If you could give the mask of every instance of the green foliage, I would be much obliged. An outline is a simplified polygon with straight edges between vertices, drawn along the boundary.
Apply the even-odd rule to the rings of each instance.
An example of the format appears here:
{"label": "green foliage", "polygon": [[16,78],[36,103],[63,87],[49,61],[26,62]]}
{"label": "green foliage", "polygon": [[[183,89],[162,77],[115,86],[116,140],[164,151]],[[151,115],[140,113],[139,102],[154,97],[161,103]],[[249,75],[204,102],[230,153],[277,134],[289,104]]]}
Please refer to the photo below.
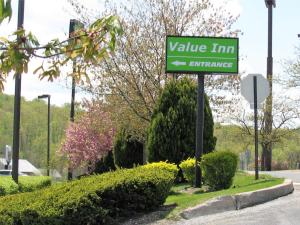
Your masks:
{"label": "green foliage", "polygon": [[14,194],[18,192],[29,192],[41,189],[45,187],[47,187],[51,185],[51,179],[50,177],[42,176],[20,176],[19,179],[19,185],[14,182],[11,176],[0,176],[0,196],[12,194]]}
{"label": "green foliage", "polygon": [[94,171],[92,173],[100,174],[105,172],[114,171],[116,168],[114,163],[113,152],[111,151],[109,151],[107,155],[96,163]]}
{"label": "green foliage", "polygon": [[[40,45],[36,37],[31,33],[26,32],[23,28],[19,29],[7,38],[0,38],[0,59],[1,57],[0,66],[1,73],[0,86],[0,93],[5,88],[3,83],[11,72],[15,72],[20,74],[28,72],[28,66],[31,59],[34,58],[50,59],[47,64],[47,68],[43,62],[33,73],[38,73],[40,79],[47,78],[50,82],[61,75],[61,68],[76,59],[80,57],[81,63],[77,65],[76,69],[71,75],[78,83],[79,81],[90,83],[90,79],[86,72],[86,71],[92,64],[96,64],[105,57],[109,56],[115,49],[118,36],[122,34],[122,29],[117,17],[113,15],[110,15],[97,20],[88,27],[89,28],[75,30],[69,39],[61,41],[57,39],[52,40],[44,45]],[[2,14],[8,11],[3,10],[4,4],[4,0],[1,0],[0,9],[0,21],[6,17]],[[15,37],[11,40],[9,38],[11,37]],[[8,3],[4,6],[7,7]]]}
{"label": "green foliage", "polygon": [[13,180],[10,176],[0,176],[0,196],[2,196],[10,194],[14,194],[18,192],[18,186]]}
{"label": "green foliage", "polygon": [[176,177],[179,171],[179,170],[176,164],[161,161],[160,162],[156,162],[147,164],[142,166],[143,168],[150,169],[165,170],[174,174],[174,177]]}
{"label": "green foliage", "polygon": [[192,186],[195,180],[195,158],[188,158],[180,163],[179,166],[182,170],[184,178],[185,178]]}
{"label": "green foliage", "polygon": [[143,143],[133,138],[128,134],[127,133],[125,129],[121,129],[119,133],[117,135],[115,141],[113,150],[114,156],[114,161],[116,166],[122,168],[131,168],[137,165],[142,165],[143,163]]}
{"label": "green foliage", "polygon": [[217,151],[204,155],[202,158],[200,165],[203,172],[205,182],[211,189],[216,190],[226,189],[230,187],[233,181],[233,178],[237,169],[238,158],[237,155],[231,152],[223,151]]}
{"label": "green foliage", "polygon": [[[178,164],[183,160],[194,156],[196,123],[196,103],[197,93],[196,84],[191,80],[187,78],[184,78],[178,81],[174,80],[170,81],[165,87],[161,95],[157,101],[152,118],[148,134],[147,148],[149,153],[149,161],[155,161],[166,160]],[[213,135],[213,130],[214,124],[212,115],[207,96],[205,96],[204,125],[204,154],[213,151],[216,143],[216,139]]]}
{"label": "green foliage", "polygon": [[[247,135],[244,134],[242,127],[241,127],[234,125],[227,125],[215,124],[215,128],[214,133],[217,138],[216,150],[220,150],[229,151],[233,152],[237,154],[246,150],[248,146],[252,144],[253,143],[253,139],[251,136]],[[252,129],[251,132],[253,131]]]}
{"label": "green foliage", "polygon": [[10,21],[12,14],[11,0],[0,0],[0,24],[2,23],[4,19],[8,18]]}
{"label": "green foliage", "polygon": [[[27,101],[22,98],[21,102],[22,108],[21,113],[20,136],[20,158],[25,158],[38,168],[46,168],[47,140],[47,106],[46,102],[39,100]],[[51,145],[50,152],[51,166],[61,171],[63,166],[61,161],[59,164],[54,162],[59,159],[55,154],[58,146],[60,146],[65,134],[65,129],[69,119],[70,107],[66,105],[61,107],[51,106],[51,119],[50,123],[51,129],[50,143]],[[5,145],[12,145],[13,121],[13,112],[14,100],[13,96],[2,94],[0,92],[0,116],[1,120],[0,125],[0,157],[2,157],[3,149],[5,149]]]}
{"label": "green foliage", "polygon": [[[298,147],[300,144],[300,134],[299,129],[283,129],[278,129],[278,132],[287,134],[289,134],[281,137],[281,142],[273,143],[272,148],[272,168],[277,169],[297,169],[297,163],[300,162],[300,151]],[[234,125],[224,125],[216,124],[214,133],[218,141],[216,145],[216,150],[221,150],[230,151],[238,154],[243,152],[247,149],[251,150],[251,161],[250,168],[254,169],[254,148],[253,137],[245,134],[242,128],[238,126]],[[253,129],[250,129],[250,132],[253,133]],[[261,150],[261,146],[259,146],[259,150]]]}
{"label": "green foliage", "polygon": [[[184,209],[198,205],[203,203],[208,200],[221,196],[232,195],[239,193],[253,191],[274,186],[283,183],[284,179],[280,178],[275,178],[270,176],[260,175],[260,179],[255,180],[254,176],[246,173],[241,172],[237,172],[234,178],[233,185],[229,189],[216,191],[211,192],[204,189],[200,191],[197,191],[191,194],[186,192],[186,189],[190,187],[190,186],[186,184],[174,185],[171,190],[170,194],[166,200],[165,204],[168,205],[172,204],[176,204],[176,208],[171,212],[168,215],[169,218],[174,216],[178,217],[178,214]],[[198,193],[202,191],[204,193]]]}
{"label": "green foliage", "polygon": [[45,176],[20,176],[19,179],[19,191],[22,192],[29,192],[41,189],[47,187],[51,185],[51,177]]}
{"label": "green foliage", "polygon": [[0,217],[3,225],[13,224],[24,225],[42,224],[47,225],[93,225],[108,224],[117,218],[134,214],[136,212],[142,212],[152,210],[163,204],[169,192],[174,180],[174,174],[164,170],[139,167],[132,169],[125,169],[107,173],[100,175],[94,175],[71,182],[59,183],[38,191],[2,197],[0,203]]}

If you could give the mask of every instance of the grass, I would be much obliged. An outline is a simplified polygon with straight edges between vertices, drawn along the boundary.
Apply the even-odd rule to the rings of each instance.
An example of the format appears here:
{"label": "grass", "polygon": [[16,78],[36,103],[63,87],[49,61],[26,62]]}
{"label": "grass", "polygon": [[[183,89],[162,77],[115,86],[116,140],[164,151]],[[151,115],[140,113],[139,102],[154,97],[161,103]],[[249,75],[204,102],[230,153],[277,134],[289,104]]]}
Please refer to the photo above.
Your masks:
{"label": "grass", "polygon": [[167,218],[177,218],[178,213],[185,209],[196,205],[204,202],[210,199],[220,196],[229,195],[261,189],[277,185],[282,183],[284,179],[280,178],[276,178],[266,175],[260,175],[260,180],[255,180],[254,176],[247,174],[243,172],[237,172],[234,178],[233,184],[229,189],[212,192],[205,191],[204,189],[200,189],[192,194],[187,193],[185,190],[190,187],[190,185],[184,184],[177,185],[172,188],[170,194],[166,200],[165,205],[176,204],[176,207],[172,210],[170,212],[167,216]]}

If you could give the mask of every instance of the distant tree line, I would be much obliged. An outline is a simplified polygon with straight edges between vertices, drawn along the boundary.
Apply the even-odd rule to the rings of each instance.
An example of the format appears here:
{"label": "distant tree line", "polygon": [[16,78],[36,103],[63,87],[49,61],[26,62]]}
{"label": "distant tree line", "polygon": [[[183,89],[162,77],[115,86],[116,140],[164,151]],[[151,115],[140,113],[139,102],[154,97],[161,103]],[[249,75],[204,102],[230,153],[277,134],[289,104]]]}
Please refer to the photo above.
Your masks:
{"label": "distant tree line", "polygon": [[[20,158],[24,158],[28,160],[37,167],[40,168],[46,167],[47,141],[47,106],[46,102],[39,100],[27,101],[22,97],[21,108],[21,116],[20,139]],[[14,97],[6,94],[0,94],[0,157],[2,157],[4,153],[5,145],[12,145],[13,125],[13,117]],[[55,157],[55,153],[65,135],[65,129],[69,120],[69,112],[70,108],[67,104],[61,107],[55,106],[51,106],[51,134],[50,138],[51,148],[51,163],[54,164],[57,159]]]}

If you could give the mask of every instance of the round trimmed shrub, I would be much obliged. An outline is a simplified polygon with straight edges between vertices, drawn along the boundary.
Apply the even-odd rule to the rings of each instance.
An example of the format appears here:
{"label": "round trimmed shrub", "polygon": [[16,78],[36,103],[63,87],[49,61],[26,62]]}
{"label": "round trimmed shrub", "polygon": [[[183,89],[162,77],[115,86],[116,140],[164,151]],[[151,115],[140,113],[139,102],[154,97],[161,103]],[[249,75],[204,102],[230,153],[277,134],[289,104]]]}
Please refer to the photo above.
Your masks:
{"label": "round trimmed shrub", "polygon": [[212,190],[218,190],[225,189],[229,188],[232,184],[233,180],[233,178],[237,169],[238,157],[237,155],[231,152],[225,151],[218,151],[210,153],[209,153],[203,156],[201,161],[200,164],[205,182]]}

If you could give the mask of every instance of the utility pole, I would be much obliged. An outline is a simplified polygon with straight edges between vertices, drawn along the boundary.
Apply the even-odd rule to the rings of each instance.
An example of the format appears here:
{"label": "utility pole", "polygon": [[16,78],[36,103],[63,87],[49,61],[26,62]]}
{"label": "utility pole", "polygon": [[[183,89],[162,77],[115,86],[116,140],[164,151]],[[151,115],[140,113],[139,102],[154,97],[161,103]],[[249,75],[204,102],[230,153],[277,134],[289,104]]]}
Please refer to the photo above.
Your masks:
{"label": "utility pole", "polygon": [[[76,77],[72,76],[72,84],[71,101],[70,117],[70,121],[73,122],[74,122],[75,110],[75,86],[76,86],[75,82],[75,78]],[[69,31],[69,37],[70,39],[73,35],[73,34],[77,27],[83,27],[83,25],[80,21],[73,19],[70,20]],[[72,180],[73,174],[72,175],[72,170],[69,166],[68,171],[68,180]],[[76,71],[76,59],[74,59],[73,62],[73,73],[77,72]],[[72,41],[74,41],[73,39]]]}
{"label": "utility pole", "polygon": [[[15,86],[14,107],[14,112],[13,133],[13,144],[12,165],[12,177],[15,182],[18,183],[19,160],[19,155],[20,123],[20,118],[21,96],[21,75],[20,73],[16,73],[15,78]],[[17,29],[19,29],[23,28],[24,18],[24,8],[25,0],[19,0],[18,5],[18,18]],[[20,37],[18,34],[17,40],[18,38],[18,42],[20,42]]]}
{"label": "utility pole", "polygon": [[[275,0],[265,0],[266,7],[268,8],[268,47],[267,68],[267,79],[269,83],[270,91],[270,93],[266,101],[264,116],[265,121],[264,122],[264,128],[265,136],[266,136],[270,137],[272,132],[272,122],[273,124],[272,107],[273,104],[272,99],[272,94],[273,72],[273,67],[272,46],[272,41],[273,25],[272,27],[273,19],[273,6],[275,9],[276,5],[276,4]],[[263,170],[271,171],[272,167],[272,141],[270,140],[262,145],[262,159],[261,165]]]}

